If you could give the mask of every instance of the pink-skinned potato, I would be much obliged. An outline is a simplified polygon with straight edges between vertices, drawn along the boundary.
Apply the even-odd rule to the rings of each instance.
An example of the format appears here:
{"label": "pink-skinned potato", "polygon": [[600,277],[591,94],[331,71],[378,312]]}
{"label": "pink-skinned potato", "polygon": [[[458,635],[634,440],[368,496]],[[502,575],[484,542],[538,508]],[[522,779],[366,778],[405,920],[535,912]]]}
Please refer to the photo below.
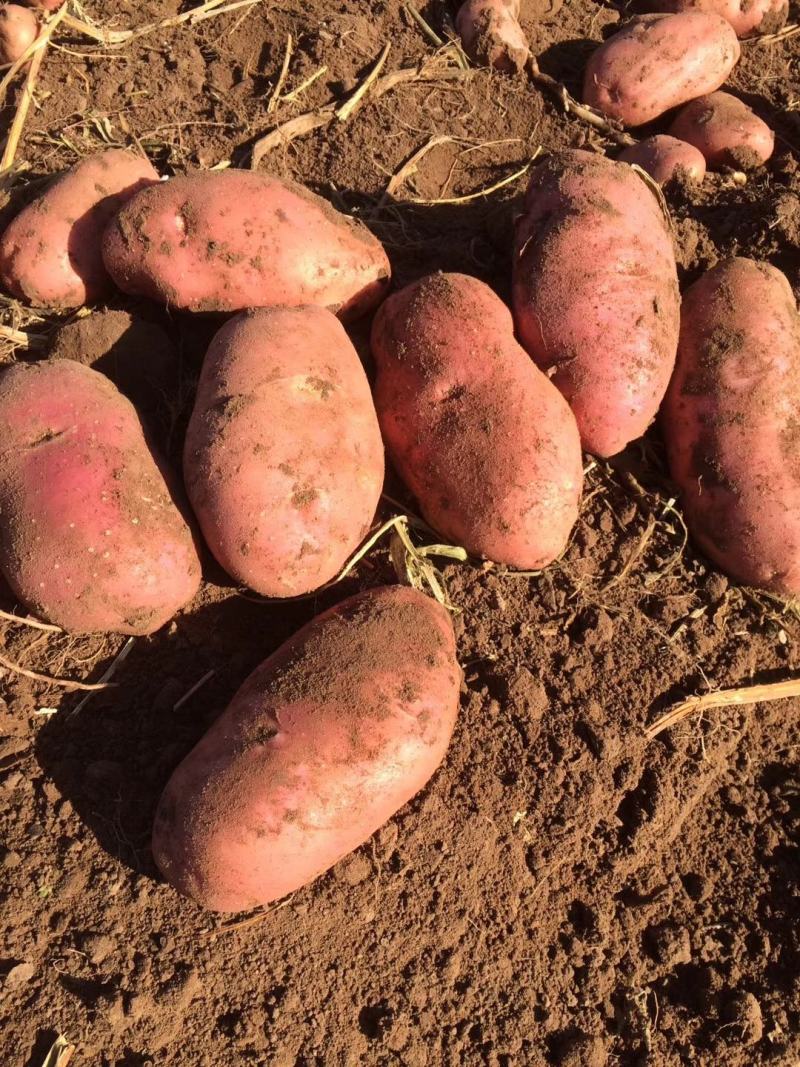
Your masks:
{"label": "pink-skinned potato", "polygon": [[579,437],[574,417],[553,384],[537,369],[515,339],[509,309],[482,281],[460,274],[434,274],[403,289],[384,302],[373,323],[372,348],[377,368],[374,395],[383,436],[396,469],[417,499],[425,519],[448,541],[477,556],[522,569],[545,567],[563,551],[577,516],[583,478]]}
{"label": "pink-skinned potato", "polygon": [[700,277],[684,294],[679,352],[674,376],[664,403],[662,421],[672,477],[679,487],[687,527],[700,548],[724,571],[738,581],[789,596],[800,596],[800,318],[789,282],[780,271],[766,263],[736,257],[723,262]]}
{"label": "pink-skinned potato", "polygon": [[38,35],[39,25],[35,14],[28,8],[13,4],[1,4],[0,9],[0,64],[13,64],[22,57]]}
{"label": "pink-skinned potato", "polygon": [[592,153],[574,150],[550,157],[534,169],[516,227],[511,299],[519,338],[532,357],[564,395],[575,414],[584,450],[600,456],[612,456],[646,431],[659,409],[674,365],[679,328],[679,297],[676,261],[669,227],[655,196],[631,167]]}
{"label": "pink-skinned potato", "polygon": [[368,381],[358,355],[338,319],[323,307],[257,309],[234,317],[217,332],[207,352],[185,441],[184,469],[187,492],[207,543],[221,565],[238,580],[265,596],[284,597],[310,592],[334,577],[357,547],[374,518],[384,479],[383,445]]}
{"label": "pink-skinned potato", "polygon": [[520,0],[465,0],[456,15],[455,26],[467,54],[477,63],[494,68],[505,73],[517,73],[523,69],[530,53],[528,41],[519,23]]}
{"label": "pink-skinned potato", "polygon": [[157,184],[158,175],[148,160],[122,149],[108,149],[84,158],[55,180],[44,192],[13,219],[0,238],[0,283],[14,296],[34,306],[62,309],[73,308],[98,301],[112,290],[113,286],[102,259],[102,235],[108,222],[127,199],[146,186]]}
{"label": "pink-skinned potato", "polygon": [[731,25],[740,39],[754,34],[771,34],[780,30],[785,24],[789,10],[788,0],[653,0],[654,4],[652,10],[674,13],[689,11],[702,11],[715,13],[726,19]]}
{"label": "pink-skinned potato", "polygon": [[649,174],[658,184],[662,185],[682,176],[699,183],[703,181],[706,173],[706,160],[698,148],[673,136],[663,135],[654,135],[623,150],[618,157],[619,161],[637,165]]}
{"label": "pink-skinned potato", "polygon": [[666,111],[719,88],[727,78],[740,56],[740,44],[729,22],[713,12],[691,10],[677,14],[642,16],[633,20],[596,49],[590,57],[585,70],[583,94],[584,102],[627,126],[638,126],[656,119]]}
{"label": "pink-skinned potato", "polygon": [[230,912],[266,904],[306,885],[366,840],[426,785],[446,753],[457,715],[461,674],[456,658],[452,624],[446,609],[422,594],[407,587],[381,587],[355,596],[317,617],[259,666],[243,684],[225,711],[173,773],[158,804],[152,839],[153,855],[167,882],[208,909]]}
{"label": "pink-skinned potato", "polygon": [[201,312],[229,312],[252,307],[318,305],[351,319],[373,308],[383,297],[391,274],[384,247],[362,223],[336,211],[327,201],[295,183],[252,171],[230,170],[221,172],[196,172],[176,177],[133,198],[108,226],[103,243],[106,266],[120,289],[180,309]]}
{"label": "pink-skinned potato", "polygon": [[0,568],[13,592],[36,615],[71,632],[115,632],[135,635],[150,634],[169,620],[198,590],[201,568],[191,532],[173,498],[158,464],[149,449],[136,410],[104,375],[71,360],[55,360],[32,364],[16,363],[0,373]]}
{"label": "pink-skinned potato", "polygon": [[729,166],[747,170],[763,165],[773,154],[775,140],[773,130],[742,101],[730,94],[721,91],[709,94],[692,101],[680,110],[670,126],[670,134],[692,144],[704,157],[708,166],[714,168]]}

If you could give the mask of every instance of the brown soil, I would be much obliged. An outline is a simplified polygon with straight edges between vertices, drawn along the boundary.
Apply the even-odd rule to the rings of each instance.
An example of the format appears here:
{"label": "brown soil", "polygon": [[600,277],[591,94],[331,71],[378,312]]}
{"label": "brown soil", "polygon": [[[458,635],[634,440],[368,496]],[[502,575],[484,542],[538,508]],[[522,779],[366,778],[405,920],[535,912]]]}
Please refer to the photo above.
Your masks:
{"label": "brown soil", "polygon": [[[731,585],[684,541],[655,430],[611,467],[591,463],[581,518],[564,559],[535,579],[457,563],[445,567],[465,673],[460,720],[445,763],[425,791],[336,869],[274,908],[244,920],[213,917],[162,884],[148,849],[153,812],[167,778],[256,664],[314,614],[356,590],[394,579],[383,545],[340,587],[304,601],[267,605],[236,591],[210,559],[197,602],[158,635],[135,641],[110,690],[85,696],[5,673],[0,708],[1,867],[5,907],[0,961],[3,1064],[39,1067],[57,1032],[78,1045],[71,1067],[378,1065],[678,1065],[795,1067],[800,1054],[800,703],[786,702],[710,713],[647,741],[644,726],[686,693],[791,676],[799,666],[800,616],[780,603]],[[109,141],[143,146],[162,172],[245,159],[250,140],[307,108],[347,96],[390,40],[386,71],[429,57],[433,48],[400,1],[262,4],[143,38],[115,52],[63,35],[45,63],[19,155],[30,167],[8,210],[40,189],[44,178]],[[411,203],[458,196],[495,183],[523,165],[535,148],[600,146],[595,134],[519,78],[475,70],[466,80],[438,75],[403,85],[353,114],[268,154],[261,167],[307,184],[368,224],[386,243],[399,284],[439,267],[476,274],[508,298],[511,230],[525,178],[488,197],[457,205]],[[799,35],[776,44],[746,44],[729,86],[778,132],[776,156],[742,186],[725,174],[669,190],[684,286],[725,254],[767,259],[800,284]],[[615,6],[584,0],[523,0],[522,20],[542,69],[577,92],[587,52],[621,17]],[[0,633],[3,657],[53,675],[98,680],[123,640],[74,639],[7,624]],[[181,371],[163,437],[176,461],[201,357],[219,319],[175,315],[163,322],[177,348]],[[131,26],[178,12],[177,0],[86,1],[85,12],[100,23]],[[266,113],[289,31],[295,44],[284,93],[325,65],[328,69],[299,99]],[[390,197],[382,198],[391,174],[434,135],[446,135]],[[437,31],[447,11],[435,0],[422,9]],[[362,350],[368,323],[352,330]],[[6,325],[28,324],[11,308]],[[29,327],[47,336],[55,321]]]}

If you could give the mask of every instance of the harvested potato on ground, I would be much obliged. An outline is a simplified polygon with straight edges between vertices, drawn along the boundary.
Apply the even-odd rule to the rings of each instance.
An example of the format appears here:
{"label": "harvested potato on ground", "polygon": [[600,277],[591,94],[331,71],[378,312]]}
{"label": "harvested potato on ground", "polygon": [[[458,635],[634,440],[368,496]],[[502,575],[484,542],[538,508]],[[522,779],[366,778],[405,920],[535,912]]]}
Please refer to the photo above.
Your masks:
{"label": "harvested potato on ground", "polygon": [[230,575],[265,596],[292,597],[316,589],[335,576],[367,532],[376,512],[384,477],[383,445],[367,378],[357,354],[336,316],[321,307],[259,309],[234,317],[217,333],[206,355],[185,443],[184,470],[188,494],[210,550]]}
{"label": "harvested potato on ground", "polygon": [[719,15],[703,11],[689,11],[678,14],[643,16],[635,19],[594,51],[586,66],[583,94],[584,102],[628,126],[636,126],[652,121],[670,109],[718,88],[727,78],[740,55],[739,42],[730,24]]}
{"label": "harvested potato on ground", "polygon": [[10,365],[0,375],[0,568],[17,597],[35,614],[69,631],[149,634],[165,623],[196,593],[200,579],[200,565],[190,530],[171,496],[162,473],[147,446],[136,411],[105,376],[76,362],[62,360]]}
{"label": "harvested potato on ground", "polygon": [[695,146],[703,155],[709,167],[729,166],[746,170],[763,165],[772,155],[774,148],[774,133],[742,100],[724,92],[715,92],[694,100],[681,109],[670,127],[670,134]]}
{"label": "harvested potato on ground", "polygon": [[702,153],[692,145],[673,136],[655,135],[623,150],[618,157],[620,161],[637,165],[647,172],[660,185],[682,176],[696,182],[702,182],[706,172],[706,162]]}
{"label": "harvested potato on ground", "polygon": [[662,420],[672,475],[679,485],[688,529],[706,554],[727,573],[741,582],[796,597],[800,590],[800,320],[791,287],[783,274],[768,264],[742,258],[727,260],[700,277],[684,295],[679,353],[675,373],[664,404]]}
{"label": "harvested potato on ground", "polygon": [[39,29],[38,21],[35,15],[30,9],[13,4],[2,4],[0,8],[0,64],[12,64],[22,57],[38,35]]}
{"label": "harvested potato on ground", "polygon": [[458,274],[433,274],[389,297],[373,323],[372,346],[377,366],[375,399],[384,439],[400,475],[417,498],[425,519],[448,540],[478,556],[523,569],[547,566],[563,549],[577,516],[583,477],[579,438],[574,418],[557,390],[535,366],[515,340],[510,312],[494,293],[478,279]]}
{"label": "harvested potato on ground", "polygon": [[523,212],[517,220],[512,291],[514,313],[519,337],[530,354],[566,397],[577,419],[584,449],[600,456],[613,455],[645,431],[657,413],[673,369],[679,329],[679,298],[676,263],[669,227],[654,194],[629,166],[575,149],[549,158],[532,171]]}
{"label": "harvested potato on ground", "polygon": [[740,38],[756,33],[763,34],[772,34],[781,29],[786,21],[789,9],[788,0],[654,0],[658,11],[675,13],[693,10],[697,10],[716,13],[727,20]]}
{"label": "harvested potato on ground", "polygon": [[473,60],[482,65],[489,66],[506,73],[516,73],[523,69],[529,55],[528,41],[519,23],[520,0],[466,0],[459,9],[455,21],[456,28],[461,38],[464,49]]}
{"label": "harvested potato on ground", "polygon": [[406,587],[383,587],[357,595],[316,618],[251,673],[226,710],[173,773],[158,805],[153,834],[153,855],[164,876],[176,889],[215,911],[237,911],[268,903],[307,884],[366,840],[427,783],[445,755],[457,716],[461,674],[456,658],[452,624],[446,610],[425,595]]}
{"label": "harvested potato on ground", "polygon": [[230,170],[219,172],[197,172],[173,178],[134,197],[109,225],[104,238],[104,257],[108,270],[122,291],[148,297],[181,310],[222,312],[274,305],[321,305],[345,318],[364,313],[380,301],[388,284],[391,269],[382,245],[363,224],[336,211],[328,202],[293,182],[254,172]]}
{"label": "harvested potato on ground", "polygon": [[111,289],[111,280],[103,264],[101,251],[102,235],[107,223],[126,200],[139,190],[158,182],[158,174],[146,159],[124,150],[108,149],[83,159],[54,181],[42,194],[15,217],[0,238],[0,281],[6,289],[21,300],[39,307],[72,308],[97,301]]}

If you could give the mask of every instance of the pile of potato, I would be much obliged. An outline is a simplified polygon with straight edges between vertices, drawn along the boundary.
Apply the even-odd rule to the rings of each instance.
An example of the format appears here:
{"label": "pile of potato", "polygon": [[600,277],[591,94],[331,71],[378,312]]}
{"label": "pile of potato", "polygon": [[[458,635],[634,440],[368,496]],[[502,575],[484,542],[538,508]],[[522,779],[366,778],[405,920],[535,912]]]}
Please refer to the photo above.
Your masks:
{"label": "pile of potato", "polygon": [[[658,415],[689,528],[706,554],[735,579],[783,594],[800,594],[800,317],[787,279],[770,265],[737,258],[717,265],[680,296],[670,225],[653,190],[627,163],[576,150],[548,157],[533,170],[514,234],[511,310],[481,281],[461,274],[431,274],[390,295],[390,260],[369,229],[296,184],[248,171],[193,173],[161,181],[148,161],[125,151],[109,150],[82,160],[19,213],[0,238],[0,280],[8,292],[37,308],[72,309],[102,300],[116,289],[179,311],[226,314],[205,358],[183,449],[183,487],[154,448],[135,407],[103,373],[66,358],[14,363],[0,372],[0,570],[26,608],[68,631],[152,634],[192,599],[200,586],[202,543],[237,582],[272,598],[316,591],[336,576],[373,524],[384,481],[384,447],[430,526],[471,555],[523,570],[544,568],[562,553],[578,515],[583,482],[582,451],[609,457],[643,434]],[[389,587],[364,592],[318,617],[257,669],[169,781],[159,807],[152,841],[155,859],[170,883],[211,909],[236,910],[268,902],[308,882],[362,842],[426,783],[444,756],[456,718],[461,677],[450,616],[444,608],[412,588]],[[636,157],[659,177],[677,157],[688,169],[720,158],[731,106],[715,91],[739,53],[732,25],[706,8],[643,20],[599,48],[587,71],[587,98],[626,122],[643,122],[693,97],[670,128]],[[375,310],[371,339],[377,377],[371,386],[342,322]],[[647,53],[660,42],[663,75],[642,90]]]}

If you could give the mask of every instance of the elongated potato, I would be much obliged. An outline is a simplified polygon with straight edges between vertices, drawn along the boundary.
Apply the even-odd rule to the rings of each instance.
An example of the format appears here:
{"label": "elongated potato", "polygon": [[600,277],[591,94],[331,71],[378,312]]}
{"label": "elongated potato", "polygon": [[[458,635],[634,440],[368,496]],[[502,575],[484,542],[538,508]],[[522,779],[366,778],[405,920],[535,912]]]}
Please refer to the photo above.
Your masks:
{"label": "elongated potato", "polygon": [[726,92],[715,92],[692,101],[679,111],[670,128],[670,134],[689,143],[702,153],[709,167],[730,166],[747,170],[763,165],[772,155],[774,148],[774,132],[744,102]]}
{"label": "elongated potato", "polygon": [[426,784],[446,753],[458,710],[460,680],[451,621],[446,610],[422,594],[405,587],[383,587],[357,595],[313,620],[250,675],[225,711],[174,772],[159,802],[153,834],[153,855],[164,876],[176,888],[209,909],[232,912],[270,902],[307,884],[363,842]]}
{"label": "elongated potato", "polygon": [[792,291],[785,276],[768,264],[737,257],[724,262],[702,276],[684,295],[679,353],[675,373],[665,401],[662,420],[672,475],[679,486],[688,529],[705,553],[725,571],[741,582],[793,596],[800,594],[800,320]]}
{"label": "elongated potato", "polygon": [[738,37],[742,38],[754,34],[772,34],[781,29],[786,21],[789,9],[788,0],[654,0],[654,10],[674,13],[692,10],[712,12],[724,17],[732,26]]}
{"label": "elongated potato", "polygon": [[461,38],[464,49],[471,58],[478,63],[492,67],[505,73],[516,73],[523,69],[530,53],[528,41],[518,21],[520,10],[520,0],[465,0],[456,15],[455,26]]}
{"label": "elongated potato", "polygon": [[604,42],[591,56],[585,71],[583,97],[586,103],[628,126],[636,126],[652,121],[668,110],[701,95],[716,90],[727,78],[740,55],[739,42],[730,24],[719,15],[704,11],[689,11],[678,14],[641,16]]}
{"label": "elongated potato", "polygon": [[533,358],[563,393],[576,416],[584,449],[600,456],[611,456],[645,431],[657,413],[674,365],[679,327],[679,299],[676,264],[668,225],[653,194],[630,167],[577,149],[549,158],[532,171],[523,212],[517,223],[513,269],[513,307],[519,338]]}
{"label": "elongated potato", "polygon": [[136,192],[158,182],[158,174],[147,160],[123,150],[109,149],[84,158],[49,186],[41,196],[26,207],[12,220],[0,239],[0,281],[6,289],[21,300],[39,307],[71,308],[98,301],[112,289],[111,281],[102,261],[101,244],[104,227],[124,202]]}
{"label": "elongated potato", "polygon": [[682,175],[696,182],[702,182],[706,172],[706,161],[701,151],[692,145],[673,136],[655,135],[623,150],[618,157],[620,161],[640,166],[658,183],[662,185]]}
{"label": "elongated potato", "polygon": [[206,356],[185,443],[184,468],[187,491],[209,547],[226,571],[264,596],[295,596],[317,588],[335,576],[367,531],[374,516],[382,488],[384,472],[383,445],[367,378],[356,352],[336,316],[321,307],[260,309],[234,317],[217,333]]}
{"label": "elongated potato", "polygon": [[448,539],[478,556],[520,568],[538,568],[551,562],[563,549],[575,520],[582,486],[582,464],[576,423],[563,398],[514,340],[510,311],[484,283],[461,274],[436,274],[407,287],[384,302],[373,324],[372,346],[377,366],[375,401],[384,438],[396,468],[418,500],[425,519]]}
{"label": "elongated potato", "polygon": [[185,310],[222,312],[273,305],[320,305],[349,318],[369,310],[383,297],[391,271],[383,246],[363,224],[337,212],[328,202],[297,184],[255,172],[232,170],[220,172],[194,172],[142,192],[121,210],[106,231],[103,248],[106,266],[121,290]]}
{"label": "elongated potato", "polygon": [[135,409],[103,374],[70,360],[57,360],[33,364],[12,364],[0,376],[0,568],[19,599],[37,615],[69,631],[150,634],[170,619],[196,592],[200,582],[200,566],[192,535],[170,494],[162,474],[147,445]]}

